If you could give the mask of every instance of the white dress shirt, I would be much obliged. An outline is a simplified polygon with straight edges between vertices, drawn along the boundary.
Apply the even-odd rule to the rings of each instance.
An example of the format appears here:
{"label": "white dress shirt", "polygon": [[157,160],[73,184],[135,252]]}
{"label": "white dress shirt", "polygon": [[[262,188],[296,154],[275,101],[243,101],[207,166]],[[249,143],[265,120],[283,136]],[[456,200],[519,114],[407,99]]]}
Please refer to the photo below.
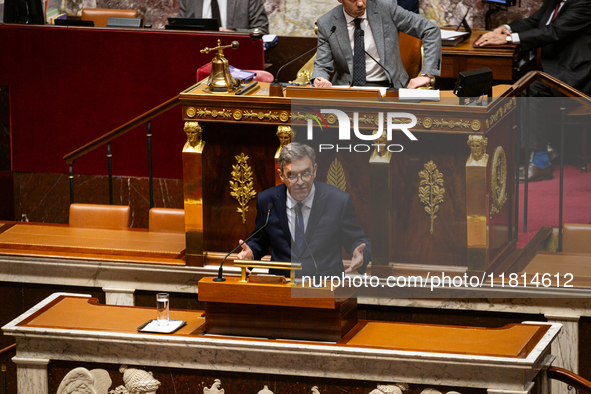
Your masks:
{"label": "white dress shirt", "polygon": [[[364,41],[365,51],[378,61],[381,62],[377,49],[372,31],[365,13],[359,18],[362,19],[360,26],[363,31],[364,29]],[[371,81],[375,82],[389,80],[382,68],[373,60],[369,56],[365,56],[366,66],[366,81]],[[354,18],[345,12],[344,7],[343,10],[346,20],[352,52],[354,55],[354,35],[355,27]]]}
{"label": "white dress shirt", "polygon": [[[290,193],[288,188],[286,202],[286,208],[288,220],[289,228],[293,239],[295,239],[296,231],[300,231],[296,226],[296,218],[295,209],[297,205],[298,201],[293,198]],[[315,186],[314,183],[309,194],[304,200],[300,201],[303,205],[301,209],[302,211],[302,216],[304,225],[303,234],[305,234],[312,207],[315,191]]]}
{"label": "white dress shirt", "polygon": [[[227,0],[217,0],[219,8],[220,13],[221,21],[219,21],[221,27],[226,27],[227,13]],[[211,8],[212,0],[203,0],[202,18],[212,18],[212,6]]]}

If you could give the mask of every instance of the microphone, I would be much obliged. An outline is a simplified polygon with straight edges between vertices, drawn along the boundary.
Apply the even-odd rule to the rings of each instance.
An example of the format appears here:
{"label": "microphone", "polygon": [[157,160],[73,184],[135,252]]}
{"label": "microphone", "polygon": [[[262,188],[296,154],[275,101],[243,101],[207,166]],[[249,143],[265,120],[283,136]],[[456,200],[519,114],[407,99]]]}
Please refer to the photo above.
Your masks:
{"label": "microphone", "polygon": [[218,273],[218,277],[213,279],[214,282],[222,282],[227,280],[223,276],[223,265],[226,259],[234,252],[249,240],[263,229],[268,223],[270,213],[273,209],[273,203],[269,203],[267,206],[267,216],[266,221],[263,226],[262,226],[252,234],[244,241],[241,243],[224,257],[220,266]]}
{"label": "microphone", "polygon": [[318,49],[321,46],[328,42],[329,39],[335,31],[336,31],[337,27],[333,25],[330,31],[330,33],[327,39],[315,47],[311,49],[280,67],[277,72],[274,80],[270,86],[276,88],[271,90],[278,94],[273,94],[273,96],[277,96],[281,97],[283,96],[282,89],[280,93],[279,90],[274,90],[278,88],[276,87],[281,87],[281,85],[278,81],[279,74],[284,67],[291,64],[302,57],[311,52]]}
{"label": "microphone", "polygon": [[[398,90],[393,87],[393,80],[390,74],[386,68],[371,55],[364,49],[365,54],[368,56],[377,64],[383,69],[387,76],[389,80],[389,85],[390,85],[387,89],[387,90],[392,91]],[[362,39],[364,36],[364,30],[360,30],[362,31],[360,32]]]}

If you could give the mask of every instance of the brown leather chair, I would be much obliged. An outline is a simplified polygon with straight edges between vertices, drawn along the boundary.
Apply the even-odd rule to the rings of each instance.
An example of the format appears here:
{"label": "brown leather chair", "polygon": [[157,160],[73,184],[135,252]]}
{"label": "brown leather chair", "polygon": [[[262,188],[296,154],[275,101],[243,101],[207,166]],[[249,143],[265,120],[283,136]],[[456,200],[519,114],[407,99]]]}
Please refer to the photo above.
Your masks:
{"label": "brown leather chair", "polygon": [[131,210],[129,206],[91,204],[70,204],[69,225],[73,227],[98,228],[109,229],[125,229],[130,227],[131,217]]}
{"label": "brown leather chair", "polygon": [[185,213],[184,209],[160,208],[151,208],[149,211],[149,231],[164,232],[178,232],[185,233]]}
{"label": "brown leather chair", "polygon": [[563,240],[562,251],[565,253],[591,253],[591,224],[564,224],[563,229]]}
{"label": "brown leather chair", "polygon": [[95,27],[107,27],[107,21],[109,17],[119,17],[138,18],[138,10],[107,9],[88,8],[83,8],[81,16],[81,20],[88,20],[93,21]]}
{"label": "brown leather chair", "polygon": [[423,50],[422,45],[422,40],[399,31],[399,50],[402,63],[407,73],[411,79],[420,75],[422,67]]}

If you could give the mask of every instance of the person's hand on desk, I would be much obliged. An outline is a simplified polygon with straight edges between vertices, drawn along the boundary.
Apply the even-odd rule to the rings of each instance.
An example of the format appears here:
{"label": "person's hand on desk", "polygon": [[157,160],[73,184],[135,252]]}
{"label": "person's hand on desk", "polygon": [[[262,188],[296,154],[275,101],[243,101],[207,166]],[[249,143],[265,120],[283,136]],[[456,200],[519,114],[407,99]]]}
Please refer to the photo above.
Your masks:
{"label": "person's hand on desk", "polygon": [[345,273],[350,273],[356,270],[362,266],[364,261],[364,258],[363,251],[367,244],[363,243],[362,242],[354,251],[351,259],[351,263],[348,269],[345,270]]}
{"label": "person's hand on desk", "polygon": [[219,31],[224,32],[234,32],[234,30],[231,30],[223,27],[219,27]]}
{"label": "person's hand on desk", "polygon": [[431,77],[426,75],[422,75],[422,76],[417,77],[410,80],[407,86],[407,89],[415,89],[419,87],[428,85],[431,81]]}
{"label": "person's hand on desk", "polygon": [[484,34],[478,38],[474,45],[475,46],[500,45],[507,44],[507,36],[511,36],[511,33],[505,25],[503,25],[490,32]]}
{"label": "person's hand on desk", "polygon": [[321,77],[318,77],[314,79],[314,86],[317,87],[332,87],[332,83],[329,81]]}

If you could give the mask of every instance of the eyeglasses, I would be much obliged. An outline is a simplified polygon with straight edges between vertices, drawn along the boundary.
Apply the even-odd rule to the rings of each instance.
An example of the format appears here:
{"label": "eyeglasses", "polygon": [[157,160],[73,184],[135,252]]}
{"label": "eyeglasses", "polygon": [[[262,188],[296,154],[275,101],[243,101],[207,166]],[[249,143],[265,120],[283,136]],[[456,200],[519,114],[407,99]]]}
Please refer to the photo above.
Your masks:
{"label": "eyeglasses", "polygon": [[303,182],[309,182],[312,178],[312,174],[308,172],[307,172],[303,174],[293,174],[289,176],[282,175],[291,182],[293,183],[297,183],[299,177]]}

